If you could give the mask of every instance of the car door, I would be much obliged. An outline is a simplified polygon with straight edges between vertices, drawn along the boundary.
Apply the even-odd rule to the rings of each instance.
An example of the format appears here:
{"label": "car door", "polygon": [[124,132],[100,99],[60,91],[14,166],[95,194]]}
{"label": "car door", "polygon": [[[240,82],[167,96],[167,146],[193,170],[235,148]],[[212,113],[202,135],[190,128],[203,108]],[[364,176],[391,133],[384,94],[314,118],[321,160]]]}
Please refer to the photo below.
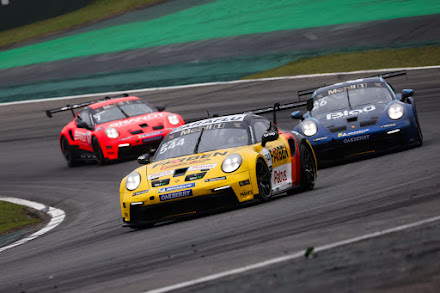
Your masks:
{"label": "car door", "polygon": [[[281,135],[277,140],[266,143],[265,148],[270,154],[272,162],[272,168],[270,165],[269,168],[272,174],[272,188],[273,192],[278,192],[290,188],[292,185],[292,166],[289,154],[289,149],[287,145],[287,140]],[[271,126],[270,121],[263,118],[255,118],[251,122],[256,143],[262,142],[261,141],[263,134],[267,132]]]}
{"label": "car door", "polygon": [[92,134],[93,134],[91,130],[86,128],[79,128],[78,125],[80,122],[84,122],[91,127],[92,123],[91,118],[91,113],[89,108],[86,108],[78,114],[79,115],[75,118],[75,122],[76,126],[74,130],[74,139],[80,148],[81,149],[88,151],[93,151],[92,144]]}

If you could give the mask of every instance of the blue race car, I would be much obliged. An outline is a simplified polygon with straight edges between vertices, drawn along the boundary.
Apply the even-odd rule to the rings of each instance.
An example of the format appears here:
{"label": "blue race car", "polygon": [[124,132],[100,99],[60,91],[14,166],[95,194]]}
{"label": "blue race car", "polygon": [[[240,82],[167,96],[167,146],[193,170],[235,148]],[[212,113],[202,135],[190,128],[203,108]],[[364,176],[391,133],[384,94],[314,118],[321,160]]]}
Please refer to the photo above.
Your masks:
{"label": "blue race car", "polygon": [[391,86],[383,78],[406,74],[406,71],[389,73],[382,76],[353,80],[299,93],[298,96],[313,92],[312,98],[307,101],[307,112],[296,111],[291,113],[292,119],[301,119],[300,123],[295,127],[296,131],[306,136],[311,144],[320,163],[334,162],[340,159],[352,158],[360,155],[373,154],[382,150],[389,150],[394,148],[413,145],[422,146],[423,137],[419,122],[413,97],[414,91],[410,89],[405,89],[397,95]]}

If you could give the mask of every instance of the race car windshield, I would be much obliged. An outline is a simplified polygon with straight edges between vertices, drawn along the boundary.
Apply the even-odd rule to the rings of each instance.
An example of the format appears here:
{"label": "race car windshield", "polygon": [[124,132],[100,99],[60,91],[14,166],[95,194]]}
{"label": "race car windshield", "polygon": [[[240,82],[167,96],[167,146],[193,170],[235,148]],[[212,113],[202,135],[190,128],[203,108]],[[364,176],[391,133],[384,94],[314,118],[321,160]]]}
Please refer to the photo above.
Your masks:
{"label": "race car windshield", "polygon": [[99,124],[122,119],[154,112],[153,108],[144,102],[140,100],[128,100],[130,101],[125,101],[107,105],[93,110],[95,111],[92,116],[95,124]]}
{"label": "race car windshield", "polygon": [[217,150],[242,146],[250,144],[250,137],[245,123],[241,122],[228,122],[224,123],[212,124],[184,130],[169,134],[161,144],[156,152],[154,161],[158,161],[171,158],[198,153],[202,153]]}
{"label": "race car windshield", "polygon": [[316,116],[325,113],[332,112],[343,109],[352,109],[355,107],[368,104],[379,103],[387,103],[392,101],[393,97],[387,86],[383,83],[359,83],[361,84],[356,84],[339,88],[317,92],[314,99],[314,105],[310,116]]}

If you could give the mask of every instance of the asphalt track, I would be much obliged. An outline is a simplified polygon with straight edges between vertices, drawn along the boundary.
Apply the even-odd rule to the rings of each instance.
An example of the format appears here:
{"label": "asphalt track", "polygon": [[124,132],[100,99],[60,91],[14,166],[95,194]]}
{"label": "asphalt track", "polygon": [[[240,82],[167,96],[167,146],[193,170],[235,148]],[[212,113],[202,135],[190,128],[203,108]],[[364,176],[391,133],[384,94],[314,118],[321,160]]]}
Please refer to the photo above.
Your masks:
{"label": "asphalt track", "polygon": [[[1,167],[0,172],[0,188],[2,195],[35,201],[64,210],[67,216],[62,224],[43,236],[0,254],[0,292],[143,292],[217,273],[304,250],[438,216],[440,203],[440,132],[439,69],[408,71],[407,76],[390,79],[397,91],[407,88],[415,88],[417,108],[425,139],[422,147],[319,170],[316,188],[312,191],[279,198],[269,202],[184,221],[163,224],[147,230],[134,231],[121,227],[118,193],[119,180],[139,164],[132,161],[101,167],[92,164],[68,169],[56,144],[60,129],[72,117],[66,112],[49,119],[43,114],[45,109],[81,101],[54,101],[4,106],[0,106],[0,122],[2,126],[0,138]],[[437,292],[440,287],[440,230],[438,222],[428,224],[312,254],[310,258],[301,258],[185,289],[180,292],[293,292]],[[269,105],[274,102],[297,102],[296,90],[348,79],[344,74],[334,76],[297,79],[273,80],[141,92],[136,94],[154,104],[165,104],[168,110],[181,113],[185,119],[203,116],[206,109],[221,114]],[[280,127],[293,128],[293,123],[286,113],[279,113]]]}

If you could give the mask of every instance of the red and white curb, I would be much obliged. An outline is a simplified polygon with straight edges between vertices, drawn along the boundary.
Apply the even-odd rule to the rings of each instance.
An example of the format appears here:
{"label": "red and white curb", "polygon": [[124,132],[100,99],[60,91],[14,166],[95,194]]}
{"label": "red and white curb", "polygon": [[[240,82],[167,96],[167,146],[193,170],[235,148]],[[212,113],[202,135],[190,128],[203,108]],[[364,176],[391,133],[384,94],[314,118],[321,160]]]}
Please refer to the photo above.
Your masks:
{"label": "red and white curb", "polygon": [[6,246],[0,247],[0,253],[8,249],[18,246],[36,238],[48,232],[53,229],[60,224],[64,220],[65,216],[65,212],[59,209],[35,202],[17,198],[7,197],[0,197],[0,201],[4,201],[20,205],[26,206],[45,213],[49,215],[51,218],[48,224],[38,231],[32,234],[13,243]]}

